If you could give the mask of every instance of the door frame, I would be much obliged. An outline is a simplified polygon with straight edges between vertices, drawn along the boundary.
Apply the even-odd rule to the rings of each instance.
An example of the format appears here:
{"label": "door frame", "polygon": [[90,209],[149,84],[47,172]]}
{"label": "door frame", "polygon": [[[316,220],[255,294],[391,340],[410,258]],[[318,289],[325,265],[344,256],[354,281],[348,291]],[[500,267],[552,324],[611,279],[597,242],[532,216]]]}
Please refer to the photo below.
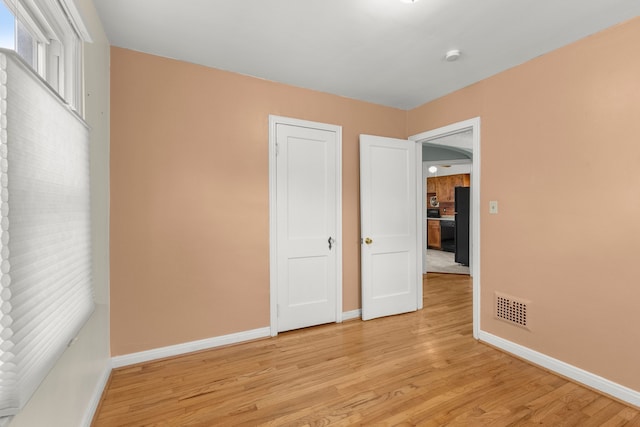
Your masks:
{"label": "door frame", "polygon": [[341,126],[322,123],[274,115],[269,115],[269,145],[268,149],[269,165],[268,169],[269,179],[269,255],[270,305],[270,336],[278,336],[278,315],[277,311],[278,295],[277,270],[277,200],[276,196],[277,180],[276,160],[277,152],[277,143],[276,126],[281,124],[335,132],[337,145],[336,150],[336,239],[335,245],[336,267],[336,323],[341,323],[343,318],[342,301],[342,130]]}
{"label": "door frame", "polygon": [[[422,143],[429,142],[438,145],[437,139],[446,136],[468,130],[472,130],[473,153],[472,158],[471,189],[471,264],[473,314],[473,337],[478,340],[480,328],[480,225],[481,208],[480,203],[480,164],[480,127],[481,121],[480,117],[469,119],[411,136],[408,139],[416,142],[417,148],[422,152]],[[417,187],[416,199],[420,201],[417,211],[418,230],[423,234],[424,230],[423,212],[425,208],[422,175],[422,154],[416,161],[417,179],[421,181]],[[424,257],[424,246],[422,239],[418,239],[418,252],[420,265]]]}

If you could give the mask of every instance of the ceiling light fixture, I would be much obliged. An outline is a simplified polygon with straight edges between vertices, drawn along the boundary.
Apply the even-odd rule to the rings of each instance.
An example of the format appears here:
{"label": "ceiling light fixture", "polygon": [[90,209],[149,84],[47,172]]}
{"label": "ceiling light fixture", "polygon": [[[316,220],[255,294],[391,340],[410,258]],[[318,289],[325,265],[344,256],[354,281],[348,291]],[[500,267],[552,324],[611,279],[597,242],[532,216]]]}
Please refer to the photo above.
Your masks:
{"label": "ceiling light fixture", "polygon": [[404,3],[415,3],[419,1],[420,0],[400,0]]}
{"label": "ceiling light fixture", "polygon": [[461,54],[460,50],[455,49],[453,50],[449,50],[445,55],[445,60],[449,62],[451,62],[455,61],[459,58]]}

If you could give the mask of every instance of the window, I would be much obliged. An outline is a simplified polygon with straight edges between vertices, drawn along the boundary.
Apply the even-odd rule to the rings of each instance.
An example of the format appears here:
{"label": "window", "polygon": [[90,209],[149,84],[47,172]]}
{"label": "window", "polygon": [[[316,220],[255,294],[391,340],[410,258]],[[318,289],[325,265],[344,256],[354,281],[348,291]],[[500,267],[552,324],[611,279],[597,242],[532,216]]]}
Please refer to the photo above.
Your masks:
{"label": "window", "polygon": [[91,273],[89,156],[88,126],[70,107],[81,113],[82,76],[82,42],[89,40],[78,19],[73,0],[0,0],[0,103],[0,425],[5,425],[9,417],[19,412],[89,317],[93,309]]}
{"label": "window", "polygon": [[90,41],[86,29],[82,24],[73,1],[29,0],[0,0],[0,47],[16,51],[25,62],[34,70],[75,110],[82,115],[82,41]]}
{"label": "window", "polygon": [[17,37],[15,50],[32,68],[37,69],[37,60],[36,56],[38,45],[35,38],[21,22],[17,20],[16,25],[16,29]]}
{"label": "window", "polygon": [[10,11],[2,1],[0,1],[0,47],[10,49],[15,49],[15,18]]}

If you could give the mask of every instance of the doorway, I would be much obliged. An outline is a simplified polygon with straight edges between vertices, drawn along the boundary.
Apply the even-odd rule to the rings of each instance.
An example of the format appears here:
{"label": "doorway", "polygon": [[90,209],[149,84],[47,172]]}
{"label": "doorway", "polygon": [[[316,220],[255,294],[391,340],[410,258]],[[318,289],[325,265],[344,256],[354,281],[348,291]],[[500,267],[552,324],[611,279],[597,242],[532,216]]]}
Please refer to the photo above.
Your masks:
{"label": "doorway", "polygon": [[[471,131],[466,131],[461,133],[443,137],[435,140],[444,144],[454,144],[470,147],[463,149],[445,148],[431,142],[422,144],[423,162],[423,186],[426,182],[426,212],[425,219],[426,225],[423,237],[427,241],[423,262],[423,273],[449,273],[470,275],[469,260],[469,205],[470,197],[468,193],[472,166]],[[458,206],[461,197],[466,197],[466,204]],[[456,187],[466,187],[465,191]],[[467,207],[462,210],[458,207]]]}
{"label": "doorway", "polygon": [[[476,117],[412,136],[408,138],[420,145],[425,143],[442,146],[448,141],[445,137],[467,132],[471,133],[471,145],[472,163],[470,184],[471,188],[470,231],[469,235],[470,245],[470,273],[472,278],[473,298],[473,337],[478,339],[480,327],[480,176],[480,118]],[[421,246],[422,254],[421,259],[425,260],[426,244],[426,223],[425,219],[426,193],[423,188],[425,184],[422,175],[422,161],[417,167],[420,182],[418,186],[420,193],[417,197],[419,201],[418,216],[418,230],[422,230],[423,241]]]}

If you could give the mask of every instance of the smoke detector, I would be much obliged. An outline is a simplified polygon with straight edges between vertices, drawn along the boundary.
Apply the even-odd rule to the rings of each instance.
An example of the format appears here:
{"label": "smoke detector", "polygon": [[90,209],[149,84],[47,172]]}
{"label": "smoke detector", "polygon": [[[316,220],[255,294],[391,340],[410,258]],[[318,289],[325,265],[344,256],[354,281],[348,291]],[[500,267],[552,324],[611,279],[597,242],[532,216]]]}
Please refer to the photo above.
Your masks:
{"label": "smoke detector", "polygon": [[451,62],[455,61],[459,58],[461,54],[460,50],[454,49],[455,50],[450,50],[446,52],[445,56],[445,60],[449,62]]}

